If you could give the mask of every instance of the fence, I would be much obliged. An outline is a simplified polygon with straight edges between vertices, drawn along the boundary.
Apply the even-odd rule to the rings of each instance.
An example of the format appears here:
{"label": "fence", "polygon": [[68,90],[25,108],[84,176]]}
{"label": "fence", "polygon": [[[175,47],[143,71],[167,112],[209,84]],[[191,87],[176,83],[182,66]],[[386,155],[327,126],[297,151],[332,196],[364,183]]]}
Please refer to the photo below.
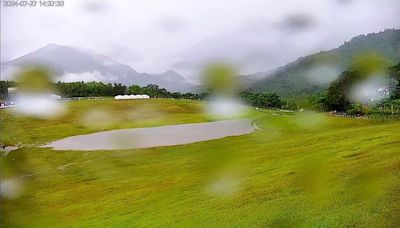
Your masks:
{"label": "fence", "polygon": [[368,117],[365,116],[355,115],[339,114],[330,114],[338,117],[347,118],[351,118],[364,119]]}
{"label": "fence", "polygon": [[400,105],[394,104],[396,105],[391,104],[389,105],[384,105],[377,107],[374,108],[373,113],[374,114],[395,115],[400,115]]}
{"label": "fence", "polygon": [[60,100],[64,102],[74,101],[87,100],[105,100],[105,98],[103,97],[72,97],[70,98],[61,98]]}
{"label": "fence", "polygon": [[388,115],[374,114],[370,114],[372,115],[368,115],[367,118],[375,120],[400,120],[400,114],[394,115]]}
{"label": "fence", "polygon": [[371,114],[363,116],[359,115],[355,115],[339,114],[332,114],[335,116],[345,118],[360,119],[364,119],[381,120],[400,120],[400,114],[395,115],[377,114]]}

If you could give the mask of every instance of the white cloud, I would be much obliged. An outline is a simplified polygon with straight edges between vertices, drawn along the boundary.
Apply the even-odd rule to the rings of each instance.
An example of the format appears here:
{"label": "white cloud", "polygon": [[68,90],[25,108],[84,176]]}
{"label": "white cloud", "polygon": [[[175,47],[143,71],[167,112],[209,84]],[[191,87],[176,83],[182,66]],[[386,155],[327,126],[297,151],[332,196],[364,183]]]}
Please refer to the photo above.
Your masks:
{"label": "white cloud", "polygon": [[336,65],[332,64],[333,65],[327,64],[322,64],[324,63],[320,64],[315,67],[308,69],[307,73],[306,74],[306,79],[311,83],[317,85],[321,85],[326,86],[328,85],[337,78],[341,71]]}
{"label": "white cloud", "polygon": [[[223,48],[219,43],[215,50],[206,50],[213,55],[229,56],[241,55],[234,60],[247,72],[251,71],[266,70],[316,50],[333,48],[354,36],[399,26],[400,22],[397,18],[400,7],[399,0],[355,0],[351,1],[323,0],[298,1],[294,0],[278,1],[252,0],[222,0],[218,1],[158,0],[134,1],[130,0],[110,1],[78,0],[66,0],[64,8],[48,8],[44,7],[28,8],[2,8],[1,21],[1,56],[4,61],[20,56],[51,43],[85,47],[109,55],[117,60],[130,65],[139,72],[159,73],[168,70],[183,51],[204,40],[212,42],[214,37],[224,37],[234,34]],[[246,36],[238,35],[242,32],[254,34]],[[305,29],[309,31],[306,35],[299,35]],[[250,50],[244,51],[239,50],[248,46]],[[193,69],[184,72],[193,73]]]}
{"label": "white cloud", "polygon": [[60,78],[57,78],[57,80],[65,82],[77,82],[82,81],[86,82],[97,81],[101,81],[105,78],[100,72],[96,71],[92,72],[76,73],[69,73],[67,72],[63,74]]}

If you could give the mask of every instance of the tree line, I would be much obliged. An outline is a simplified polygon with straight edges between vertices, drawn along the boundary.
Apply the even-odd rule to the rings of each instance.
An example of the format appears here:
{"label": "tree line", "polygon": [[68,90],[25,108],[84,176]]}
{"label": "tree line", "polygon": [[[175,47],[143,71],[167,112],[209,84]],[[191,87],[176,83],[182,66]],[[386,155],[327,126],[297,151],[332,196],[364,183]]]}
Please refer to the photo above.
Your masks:
{"label": "tree line", "polygon": [[146,86],[133,85],[129,86],[124,85],[120,83],[107,83],[107,84],[100,82],[57,82],[55,85],[56,90],[64,97],[80,97],[103,96],[130,95],[133,94],[146,94],[151,97],[158,98],[163,98],[190,99],[199,100],[204,98],[204,94],[173,92],[171,92],[154,84],[150,84]]}
{"label": "tree line", "polygon": [[400,61],[397,64],[389,67],[386,70],[390,84],[389,88],[389,96],[378,100],[365,103],[357,102],[352,101],[349,97],[351,96],[352,90],[356,84],[361,82],[366,79],[366,75],[362,71],[352,70],[347,70],[342,72],[337,79],[332,82],[327,90],[324,90],[316,94],[311,97],[311,102],[314,106],[323,111],[330,111],[337,110],[335,111],[345,112],[350,115],[363,114],[375,111],[383,106],[394,106],[398,107],[400,103]]}
{"label": "tree line", "polygon": [[257,107],[264,108],[268,108],[292,110],[296,110],[298,109],[298,105],[296,103],[284,100],[277,94],[275,93],[255,93],[247,91],[240,93],[240,96],[243,101],[250,105]]}
{"label": "tree line", "polygon": [[[58,82],[53,84],[55,92],[63,97],[92,97],[103,96],[107,97],[119,95],[146,94],[152,97],[161,98],[192,99],[199,100],[204,98],[205,94],[173,92],[168,91],[164,88],[160,88],[159,86],[154,84],[150,84],[146,86],[142,86],[135,85],[127,86],[120,83],[115,83],[89,82],[82,82]],[[18,86],[18,84],[12,81],[0,81],[0,86],[1,98],[4,99],[8,96],[8,87]]]}
{"label": "tree line", "polygon": [[[56,93],[64,97],[95,97],[102,96],[107,97],[119,95],[146,94],[154,98],[165,98],[184,99],[203,100],[209,98],[209,92],[199,93],[189,93],[171,92],[154,84],[150,84],[146,86],[133,85],[127,86],[120,83],[116,83],[88,82],[84,82],[58,82],[53,84]],[[275,93],[255,93],[247,91],[239,93],[239,97],[246,103],[252,106],[263,108],[282,108],[290,110],[297,110],[298,106],[296,103],[283,100],[282,98]],[[0,81],[0,86],[1,98],[4,99],[7,97],[7,88],[10,87],[19,86],[14,81]]]}

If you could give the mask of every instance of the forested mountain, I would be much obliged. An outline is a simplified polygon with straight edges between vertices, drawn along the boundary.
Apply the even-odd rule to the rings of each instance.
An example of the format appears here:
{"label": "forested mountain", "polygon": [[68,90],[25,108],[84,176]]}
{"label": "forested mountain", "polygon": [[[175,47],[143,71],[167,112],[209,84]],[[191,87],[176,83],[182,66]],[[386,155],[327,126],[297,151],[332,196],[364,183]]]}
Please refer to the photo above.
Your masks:
{"label": "forested mountain", "polygon": [[[400,60],[400,30],[392,29],[381,32],[357,36],[337,48],[327,51],[322,51],[318,53],[304,57],[302,57],[295,61],[272,71],[247,76],[250,81],[250,90],[262,92],[275,92],[284,97],[296,97],[314,92],[328,87],[330,82],[337,78],[340,73],[351,65],[353,61],[368,55],[374,55],[382,58],[385,65],[389,66]],[[260,75],[264,76],[260,80]]]}

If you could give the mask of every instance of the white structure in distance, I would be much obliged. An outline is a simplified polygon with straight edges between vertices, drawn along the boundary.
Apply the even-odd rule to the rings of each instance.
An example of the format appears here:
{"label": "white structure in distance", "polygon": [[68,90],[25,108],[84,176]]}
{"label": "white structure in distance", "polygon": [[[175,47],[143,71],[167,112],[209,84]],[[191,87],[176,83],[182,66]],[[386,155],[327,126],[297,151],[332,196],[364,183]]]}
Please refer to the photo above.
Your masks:
{"label": "white structure in distance", "polygon": [[139,99],[149,99],[150,97],[149,95],[143,94],[141,95],[118,95],[114,97],[117,100],[124,100]]}

